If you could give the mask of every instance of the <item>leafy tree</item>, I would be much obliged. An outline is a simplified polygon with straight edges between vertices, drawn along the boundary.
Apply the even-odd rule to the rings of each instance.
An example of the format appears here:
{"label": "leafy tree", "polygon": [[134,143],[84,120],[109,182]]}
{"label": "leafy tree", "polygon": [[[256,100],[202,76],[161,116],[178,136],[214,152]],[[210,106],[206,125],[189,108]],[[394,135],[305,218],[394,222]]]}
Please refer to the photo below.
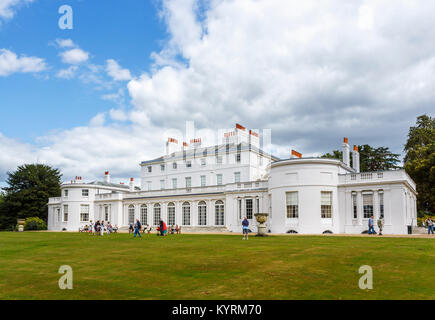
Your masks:
{"label": "leafy tree", "polygon": [[405,163],[405,169],[412,179],[416,182],[418,195],[417,200],[418,210],[435,213],[435,119],[427,115],[422,115],[417,118],[415,126],[410,127],[407,141],[404,148],[406,154],[404,159]]}
{"label": "leafy tree", "polygon": [[[399,154],[395,154],[390,151],[388,147],[382,147],[374,148],[366,144],[358,146],[358,148],[360,155],[360,172],[373,171],[380,171],[399,168],[398,163],[400,163]],[[342,159],[342,151],[338,150],[333,150],[332,153],[327,153],[321,156],[323,158]],[[350,156],[350,161],[352,166],[352,156]]]}
{"label": "leafy tree", "polygon": [[38,217],[47,223],[47,206],[48,198],[60,196],[61,192],[61,175],[58,169],[51,168],[50,166],[39,164],[26,164],[28,165],[19,166],[15,172],[7,173],[8,177],[6,182],[9,186],[2,189],[5,191],[4,200],[0,205],[0,230],[10,229],[16,225],[17,218],[25,219],[31,217]]}

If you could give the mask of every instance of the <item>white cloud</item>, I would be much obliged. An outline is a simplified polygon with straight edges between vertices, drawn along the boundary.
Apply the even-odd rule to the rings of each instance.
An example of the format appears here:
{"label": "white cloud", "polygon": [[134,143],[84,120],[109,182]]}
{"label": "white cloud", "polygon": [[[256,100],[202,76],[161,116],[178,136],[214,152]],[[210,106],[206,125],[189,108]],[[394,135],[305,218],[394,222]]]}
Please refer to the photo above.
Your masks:
{"label": "white cloud", "polygon": [[13,18],[18,8],[23,5],[28,4],[34,1],[35,0],[1,0],[0,3],[0,19],[9,19]]}
{"label": "white cloud", "polygon": [[99,113],[91,119],[90,124],[91,127],[100,127],[104,125],[105,121],[105,114],[103,113]]}
{"label": "white cloud", "polygon": [[77,65],[87,61],[89,58],[89,53],[79,48],[73,48],[75,49],[68,50],[60,53],[63,62],[67,64],[72,64]]}
{"label": "white cloud", "polygon": [[56,41],[57,45],[61,48],[67,48],[74,47],[76,46],[72,40],[70,39],[56,39]]}
{"label": "white cloud", "polygon": [[115,80],[118,81],[127,81],[132,79],[131,72],[127,69],[123,69],[116,61],[112,59],[109,59],[105,62],[107,62],[106,70],[107,74]]}
{"label": "white cloud", "polygon": [[78,68],[77,66],[71,66],[65,69],[62,69],[57,72],[56,77],[66,79],[70,79],[74,78],[76,72]]}
{"label": "white cloud", "polygon": [[0,76],[7,76],[14,73],[33,73],[40,72],[46,70],[47,66],[44,59],[36,57],[29,57],[22,55],[19,57],[13,52],[6,49],[0,49]]}

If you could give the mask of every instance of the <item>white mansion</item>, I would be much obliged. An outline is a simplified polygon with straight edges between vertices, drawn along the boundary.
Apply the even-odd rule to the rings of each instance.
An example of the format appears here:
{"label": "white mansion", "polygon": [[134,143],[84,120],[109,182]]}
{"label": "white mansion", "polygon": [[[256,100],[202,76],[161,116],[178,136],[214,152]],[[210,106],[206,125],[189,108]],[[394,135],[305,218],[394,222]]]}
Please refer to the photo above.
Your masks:
{"label": "white mansion", "polygon": [[128,185],[110,183],[110,177],[107,171],[103,181],[86,183],[79,177],[67,184],[63,184],[61,197],[48,199],[48,230],[76,231],[91,220],[103,220],[125,228],[137,218],[144,224],[157,225],[161,217],[169,226],[179,224],[184,231],[222,231],[241,232],[241,221],[246,216],[250,222],[250,230],[256,231],[255,212],[268,213],[267,229],[273,233],[294,233],[311,234],[334,233],[362,233],[368,229],[368,218],[373,214],[376,220],[381,214],[385,217],[385,234],[407,234],[416,224],[416,185],[403,170],[359,173],[359,154],[356,146],[352,152],[353,167],[350,167],[350,149],[347,138],[343,139],[343,160],[319,158],[305,158],[293,149],[290,159],[279,159],[261,150],[259,135],[237,124],[234,130],[224,134],[222,144],[203,148],[200,139],[193,139],[189,144],[169,138],[166,144],[166,154],[158,159],[141,162],[141,188],[135,187],[133,178]]}

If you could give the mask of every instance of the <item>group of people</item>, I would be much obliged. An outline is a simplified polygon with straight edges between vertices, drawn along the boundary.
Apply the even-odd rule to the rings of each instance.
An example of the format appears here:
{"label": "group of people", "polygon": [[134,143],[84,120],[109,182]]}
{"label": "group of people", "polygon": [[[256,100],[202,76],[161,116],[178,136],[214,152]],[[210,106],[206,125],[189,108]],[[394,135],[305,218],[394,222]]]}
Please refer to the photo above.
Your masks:
{"label": "group of people", "polygon": [[432,218],[430,216],[423,224],[423,226],[427,227],[428,233],[429,234],[434,234],[434,222]]}
{"label": "group of people", "polygon": [[[141,235],[146,233],[150,234],[152,230],[151,226],[147,224],[142,228],[142,224],[140,223],[139,219],[136,219],[136,223],[134,225],[130,223],[129,230],[129,234],[133,233],[135,238],[137,236],[141,237]],[[168,234],[168,229],[166,223],[161,219],[160,218],[159,225],[156,229],[157,233],[157,235],[164,236]],[[182,228],[177,225],[172,225],[170,230],[171,234],[181,234],[181,229]]]}
{"label": "group of people", "polygon": [[105,223],[104,219],[101,221],[97,220],[94,224],[92,220],[90,220],[89,224],[85,226],[78,231],[83,232],[87,232],[90,234],[100,235],[104,235],[104,233],[108,234],[117,232],[118,228],[117,225],[113,226],[110,222]]}
{"label": "group of people", "polygon": [[[368,223],[368,227],[369,227],[368,232],[369,236],[371,234],[376,234],[376,232],[374,228],[374,217],[373,215],[369,217]],[[377,225],[379,230],[379,235],[382,235],[382,233],[384,226],[384,217],[382,214],[377,221]]]}

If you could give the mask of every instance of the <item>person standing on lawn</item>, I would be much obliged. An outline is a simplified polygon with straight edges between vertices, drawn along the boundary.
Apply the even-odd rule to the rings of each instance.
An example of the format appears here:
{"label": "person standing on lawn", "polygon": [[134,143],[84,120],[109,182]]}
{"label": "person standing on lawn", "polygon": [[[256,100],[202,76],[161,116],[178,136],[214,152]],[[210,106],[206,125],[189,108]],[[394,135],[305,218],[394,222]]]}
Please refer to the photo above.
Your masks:
{"label": "person standing on lawn", "polygon": [[379,233],[380,237],[382,235],[382,231],[384,226],[384,217],[382,214],[377,221],[377,224],[379,229]]}
{"label": "person standing on lawn", "polygon": [[426,222],[428,229],[428,234],[432,233],[433,235],[434,233],[434,221],[432,220],[433,219],[429,217],[426,221]]}
{"label": "person standing on lawn", "polygon": [[136,219],[136,222],[134,228],[134,236],[135,238],[138,233],[139,237],[141,237],[141,231],[140,233],[141,228],[141,224],[139,220],[140,219]]}
{"label": "person standing on lawn", "polygon": [[368,229],[368,234],[376,234],[375,230],[374,229],[374,217],[373,215],[371,216],[370,217],[368,221],[369,231]]}
{"label": "person standing on lawn", "polygon": [[244,217],[244,220],[242,221],[243,235],[242,240],[245,240],[245,236],[246,236],[246,240],[248,240],[248,235],[249,231],[248,226],[249,228],[249,222],[247,218],[248,217]]}

